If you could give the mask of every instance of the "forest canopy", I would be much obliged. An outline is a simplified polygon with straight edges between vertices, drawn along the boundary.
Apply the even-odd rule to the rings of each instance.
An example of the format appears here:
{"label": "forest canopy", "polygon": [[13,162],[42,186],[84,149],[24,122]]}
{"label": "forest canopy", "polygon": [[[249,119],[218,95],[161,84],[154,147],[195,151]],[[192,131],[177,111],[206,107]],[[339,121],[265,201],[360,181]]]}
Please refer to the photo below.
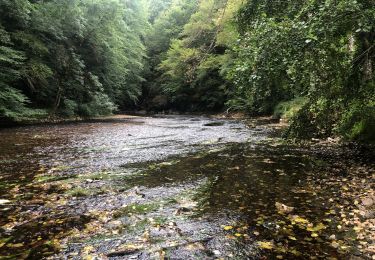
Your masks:
{"label": "forest canopy", "polygon": [[291,121],[286,136],[302,138],[323,137],[338,135],[350,140],[375,142],[375,85],[374,80],[375,46],[375,3],[371,0],[309,1],[229,0],[0,0],[0,120],[20,121],[52,117],[90,117],[110,114],[120,110],[144,109],[150,111],[174,110],[184,112],[229,111],[243,111],[251,115],[272,115]]}

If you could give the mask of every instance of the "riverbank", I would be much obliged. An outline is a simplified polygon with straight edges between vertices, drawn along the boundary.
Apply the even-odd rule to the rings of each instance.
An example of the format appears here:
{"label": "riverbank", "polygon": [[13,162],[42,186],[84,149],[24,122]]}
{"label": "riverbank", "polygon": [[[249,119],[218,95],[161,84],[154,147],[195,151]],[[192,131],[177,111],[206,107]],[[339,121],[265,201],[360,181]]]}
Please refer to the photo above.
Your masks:
{"label": "riverbank", "polygon": [[84,118],[82,117],[65,118],[57,117],[51,117],[39,119],[35,119],[20,121],[12,121],[6,120],[0,121],[0,129],[2,128],[22,126],[42,125],[63,124],[69,123],[86,122],[96,122],[108,120],[111,121],[116,120],[129,119],[138,117],[135,112],[132,116],[132,114],[124,114],[112,115],[97,117]]}

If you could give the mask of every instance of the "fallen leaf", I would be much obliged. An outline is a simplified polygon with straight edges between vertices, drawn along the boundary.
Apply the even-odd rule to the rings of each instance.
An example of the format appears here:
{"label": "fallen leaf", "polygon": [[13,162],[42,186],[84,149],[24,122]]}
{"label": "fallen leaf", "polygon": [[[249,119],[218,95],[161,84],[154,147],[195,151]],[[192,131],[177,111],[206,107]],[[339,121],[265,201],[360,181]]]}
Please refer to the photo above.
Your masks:
{"label": "fallen leaf", "polygon": [[296,215],[297,216],[293,216],[292,220],[297,223],[301,223],[306,224],[310,222],[308,220]]}
{"label": "fallen leaf", "polygon": [[272,242],[266,241],[260,241],[259,243],[258,241],[258,246],[262,249],[272,250],[274,248],[274,244]]}
{"label": "fallen leaf", "polygon": [[185,249],[191,251],[201,250],[205,250],[205,249],[204,245],[198,242],[197,243],[193,243],[186,246]]}
{"label": "fallen leaf", "polygon": [[227,231],[230,230],[234,229],[233,228],[233,226],[224,226],[223,229]]}
{"label": "fallen leaf", "polygon": [[317,232],[321,230],[326,228],[326,226],[322,223],[320,223],[315,226],[311,227],[307,227],[307,228],[306,230],[310,232]]}
{"label": "fallen leaf", "polygon": [[7,247],[14,248],[19,248],[24,246],[24,244],[22,243],[19,243],[15,244],[8,244]]}

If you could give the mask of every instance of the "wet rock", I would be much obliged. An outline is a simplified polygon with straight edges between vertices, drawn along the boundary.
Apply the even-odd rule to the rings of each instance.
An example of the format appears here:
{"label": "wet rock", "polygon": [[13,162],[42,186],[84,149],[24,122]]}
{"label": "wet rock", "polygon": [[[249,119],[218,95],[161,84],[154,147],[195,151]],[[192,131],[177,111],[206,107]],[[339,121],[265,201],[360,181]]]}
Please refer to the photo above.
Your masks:
{"label": "wet rock", "polygon": [[190,251],[201,250],[205,250],[205,248],[203,244],[199,242],[195,242],[197,243],[192,243],[187,245],[186,247],[185,245],[185,249]]}
{"label": "wet rock", "polygon": [[375,218],[375,212],[372,210],[365,210],[360,212],[361,216],[362,216],[366,219],[371,219]]}
{"label": "wet rock", "polygon": [[291,207],[281,203],[277,202],[276,201],[275,205],[278,211],[282,213],[290,213],[294,211],[294,207]]}
{"label": "wet rock", "polygon": [[374,199],[369,197],[362,199],[362,205],[364,205],[366,207],[370,207],[374,205]]}
{"label": "wet rock", "polygon": [[113,220],[115,221],[111,221],[107,223],[107,227],[110,229],[115,229],[122,225],[122,222],[118,220]]}
{"label": "wet rock", "polygon": [[117,251],[106,254],[107,257],[120,257],[129,255],[134,254],[140,251],[140,249],[134,248],[129,248],[124,250],[118,251]]}
{"label": "wet rock", "polygon": [[12,201],[4,199],[0,199],[0,205],[8,204]]}
{"label": "wet rock", "polygon": [[222,255],[220,251],[218,250],[213,250],[213,254],[216,256],[221,256]]}
{"label": "wet rock", "polygon": [[191,212],[192,209],[190,208],[182,207],[178,209],[177,209],[174,214],[176,215],[180,215],[186,213]]}
{"label": "wet rock", "polygon": [[209,127],[222,126],[226,123],[222,122],[212,122],[210,123],[204,124],[204,126]]}

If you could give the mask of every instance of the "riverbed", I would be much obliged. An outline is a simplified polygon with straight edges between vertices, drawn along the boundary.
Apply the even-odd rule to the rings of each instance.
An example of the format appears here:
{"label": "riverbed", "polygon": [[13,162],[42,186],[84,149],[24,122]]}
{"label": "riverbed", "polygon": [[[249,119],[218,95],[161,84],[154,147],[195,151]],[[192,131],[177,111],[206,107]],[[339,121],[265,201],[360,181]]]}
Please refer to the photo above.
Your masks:
{"label": "riverbed", "polygon": [[171,116],[137,117],[118,116],[113,118],[73,123],[19,127],[0,130],[0,259],[117,259],[368,259],[374,258],[374,170],[373,151],[353,145],[341,145],[329,142],[316,144],[294,144],[281,139],[282,126],[267,119],[251,119],[237,120],[213,118],[202,116]]}

